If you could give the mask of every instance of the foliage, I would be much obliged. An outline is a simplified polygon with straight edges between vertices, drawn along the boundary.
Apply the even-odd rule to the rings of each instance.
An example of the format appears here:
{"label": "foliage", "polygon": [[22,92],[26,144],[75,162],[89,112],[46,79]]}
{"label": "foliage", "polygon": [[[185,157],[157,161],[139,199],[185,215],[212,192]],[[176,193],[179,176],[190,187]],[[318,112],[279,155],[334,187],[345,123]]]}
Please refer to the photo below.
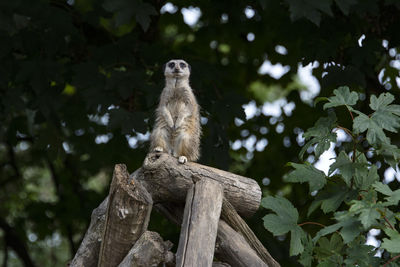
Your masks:
{"label": "foliage", "polygon": [[[314,145],[314,153],[317,158],[321,154],[318,144],[326,140],[315,141],[315,133],[319,131],[322,135],[326,135],[326,125],[329,125],[329,133],[342,128],[351,139],[349,150],[343,144],[338,147],[340,152],[331,165],[327,176],[308,163],[300,164],[290,164],[295,168],[286,178],[286,182],[309,182],[310,190],[316,192],[314,201],[310,205],[308,216],[319,206],[324,213],[334,217],[330,225],[325,225],[315,222],[309,222],[299,223],[299,213],[288,200],[279,196],[275,197],[270,196],[263,199],[262,206],[277,214],[269,214],[264,217],[264,227],[275,235],[282,235],[291,231],[290,255],[296,255],[301,254],[300,261],[304,266],[311,266],[313,261],[318,262],[318,266],[332,265],[361,266],[377,266],[378,262],[384,263],[389,260],[384,258],[380,259],[374,256],[378,249],[365,244],[365,234],[372,229],[379,229],[384,232],[382,243],[378,248],[383,250],[383,254],[395,258],[400,254],[400,213],[397,208],[400,201],[400,189],[392,190],[388,185],[383,183],[377,172],[378,167],[367,160],[382,150],[383,159],[389,163],[394,156],[397,168],[400,154],[396,153],[392,154],[386,152],[398,149],[385,134],[385,130],[397,133],[400,127],[400,105],[392,104],[394,97],[389,93],[383,93],[378,96],[371,95],[369,105],[373,112],[369,116],[354,108],[359,98],[357,92],[350,92],[349,87],[341,87],[334,91],[334,96],[327,98],[328,103],[324,104],[324,109],[335,107],[345,106],[353,119],[353,129],[347,129],[336,122],[336,117],[332,110],[327,119],[332,118],[329,124],[322,124],[321,119],[311,128],[304,133],[304,137],[308,142],[305,147],[310,144]],[[312,237],[299,226],[313,224],[324,227]],[[373,122],[359,122],[365,118]],[[369,132],[379,133],[378,137]],[[324,150],[328,150],[330,146],[324,146]],[[353,118],[353,113],[359,115]]]}
{"label": "foliage", "polygon": [[[201,107],[203,130],[201,163],[235,172],[256,179],[262,187],[264,196],[279,194],[298,207],[298,218],[291,216],[291,225],[302,221],[309,216],[330,225],[331,212],[340,208],[343,202],[357,198],[357,191],[349,189],[348,184],[367,189],[390,167],[398,163],[400,136],[392,132],[396,125],[397,111],[388,95],[372,100],[370,108],[364,99],[387,92],[399,99],[398,74],[400,6],[397,0],[273,0],[221,1],[198,1],[191,3],[179,0],[169,2],[150,0],[13,0],[0,3],[0,263],[11,266],[63,266],[73,256],[88,225],[91,212],[106,197],[114,163],[125,163],[131,172],[140,166],[147,151],[149,134],[154,120],[154,112],[163,84],[162,65],[171,58],[185,58],[192,66],[191,83]],[[314,164],[322,154],[338,137],[331,130],[338,120],[348,129],[354,122],[345,115],[349,107],[365,113],[372,107],[375,117],[367,117],[352,111],[357,120],[357,133],[380,143],[367,163],[360,154],[357,168],[353,168],[348,154],[337,151],[342,145],[334,148],[341,159],[332,168],[330,177],[337,168],[345,181],[334,185],[319,172]],[[266,247],[282,266],[297,266],[297,259],[289,256],[304,247],[300,262],[308,262],[316,252],[311,238],[300,234],[298,228],[292,232],[294,250],[290,250],[290,239],[271,235],[262,225],[264,209],[247,221]],[[331,95],[333,90],[346,84],[356,91],[359,99],[354,107],[355,96],[353,92],[342,98],[329,98],[328,105],[347,104],[336,109],[336,117],[311,106],[314,97]],[[179,230],[159,214],[153,213],[150,228],[177,244]],[[376,213],[367,213],[370,206],[354,203],[358,207],[353,214],[367,223],[378,221]],[[304,183],[288,183],[282,179],[288,171],[285,165],[288,161],[300,171],[312,175],[305,178],[290,174],[285,179]],[[381,187],[377,197],[396,201],[398,193],[392,184],[389,190]],[[312,73],[317,86],[314,90],[297,74],[306,67]],[[364,241],[358,239],[342,249],[348,255],[355,252]],[[382,241],[382,246],[391,248],[397,237],[390,232]],[[187,23],[185,12],[201,12],[199,19],[193,23]],[[338,237],[324,237],[318,246],[338,243]],[[304,147],[303,132],[324,116],[306,135],[310,142]],[[300,149],[309,166],[296,165]],[[351,217],[337,229],[342,232],[351,229]],[[307,216],[307,208],[311,200],[310,191],[319,190]],[[365,164],[378,166],[366,174],[369,178],[363,180]],[[279,75],[264,70],[263,65],[283,70]],[[243,105],[252,106],[254,111],[244,114]],[[347,152],[353,147],[347,142],[342,143]],[[274,112],[269,112],[271,106],[276,107]]]}

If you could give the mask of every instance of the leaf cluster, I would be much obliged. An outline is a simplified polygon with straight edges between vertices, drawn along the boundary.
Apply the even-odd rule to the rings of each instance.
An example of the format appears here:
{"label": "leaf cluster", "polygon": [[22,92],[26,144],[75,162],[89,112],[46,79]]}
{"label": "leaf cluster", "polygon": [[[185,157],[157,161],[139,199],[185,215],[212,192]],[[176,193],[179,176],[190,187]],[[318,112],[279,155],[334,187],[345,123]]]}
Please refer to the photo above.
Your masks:
{"label": "leaf cluster", "polygon": [[[312,147],[316,159],[330,147],[330,142],[336,142],[336,136],[328,141],[326,137],[342,128],[350,138],[350,152],[343,147],[339,146],[340,153],[334,158],[327,175],[307,162],[302,164],[289,163],[294,169],[286,176],[285,181],[293,183],[308,183],[310,191],[316,196],[309,207],[307,218],[319,208],[323,213],[332,215],[332,221],[328,226],[317,222],[301,222],[296,208],[286,199],[280,196],[274,197],[270,196],[262,199],[262,206],[274,212],[263,217],[265,228],[277,236],[291,233],[290,250],[290,255],[300,255],[299,261],[305,266],[311,266],[315,261],[320,266],[344,265],[349,266],[373,266],[390,261],[390,257],[396,259],[400,252],[400,213],[397,207],[400,201],[400,189],[392,190],[383,180],[378,173],[379,166],[368,161],[371,154],[382,155],[383,160],[394,168],[398,168],[399,158],[398,148],[390,140],[386,135],[387,131],[397,133],[400,127],[400,105],[393,104],[394,98],[390,93],[383,93],[377,97],[372,94],[369,106],[373,112],[367,115],[355,108],[360,95],[345,86],[334,90],[334,96],[325,99],[324,109],[346,107],[353,122],[352,129],[347,129],[340,125],[333,110],[329,111],[329,116],[318,120],[315,125],[303,134],[307,142],[304,147]],[[366,245],[365,235],[372,229],[380,229],[384,234],[380,236],[382,243],[376,247]],[[307,224],[316,225],[322,228],[312,236],[302,228]],[[383,257],[374,257],[378,249],[383,250]],[[301,158],[307,149],[303,148],[300,154]]]}

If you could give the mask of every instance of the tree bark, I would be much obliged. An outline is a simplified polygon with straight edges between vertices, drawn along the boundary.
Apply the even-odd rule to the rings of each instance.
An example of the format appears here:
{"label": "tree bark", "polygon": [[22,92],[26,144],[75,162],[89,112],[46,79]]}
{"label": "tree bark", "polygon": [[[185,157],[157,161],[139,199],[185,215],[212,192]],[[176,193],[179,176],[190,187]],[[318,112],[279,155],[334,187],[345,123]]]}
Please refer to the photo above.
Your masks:
{"label": "tree bark", "polygon": [[155,203],[162,202],[183,202],[189,189],[197,181],[204,179],[217,181],[224,187],[224,195],[241,215],[247,217],[251,216],[259,207],[261,199],[261,190],[257,182],[252,179],[248,178],[224,171],[206,166],[191,162],[184,164],[179,164],[175,158],[165,153],[149,153],[145,159],[143,165],[138,174],[138,180],[143,181],[143,184],[152,196]]}
{"label": "tree bark", "polygon": [[134,179],[129,182],[129,175],[124,164],[118,164],[115,166],[113,178],[110,189],[108,205],[106,213],[106,218],[105,227],[103,235],[98,264],[99,267],[109,267],[118,266],[134,244],[146,230],[149,222],[152,205],[152,199],[148,192],[142,187],[140,183],[135,183]]}
{"label": "tree bark", "polygon": [[168,266],[174,266],[174,261],[175,257],[173,253],[169,251],[173,245],[170,241],[164,241],[158,233],[149,231],[145,231],[142,235],[137,241],[123,260],[119,265],[119,267],[142,267],[157,266],[161,263],[164,263]]}
{"label": "tree bark", "polygon": [[94,267],[97,265],[101,242],[101,238],[104,230],[105,218],[106,211],[108,204],[108,195],[103,201],[97,208],[93,210],[91,217],[91,221],[88,229],[85,235],[77,252],[72,260],[69,265],[71,267]]}
{"label": "tree bark", "polygon": [[205,179],[199,181],[188,191],[185,206],[178,249],[176,256],[177,267],[183,267],[212,266],[218,225],[222,205],[223,193],[222,185],[214,181]]}

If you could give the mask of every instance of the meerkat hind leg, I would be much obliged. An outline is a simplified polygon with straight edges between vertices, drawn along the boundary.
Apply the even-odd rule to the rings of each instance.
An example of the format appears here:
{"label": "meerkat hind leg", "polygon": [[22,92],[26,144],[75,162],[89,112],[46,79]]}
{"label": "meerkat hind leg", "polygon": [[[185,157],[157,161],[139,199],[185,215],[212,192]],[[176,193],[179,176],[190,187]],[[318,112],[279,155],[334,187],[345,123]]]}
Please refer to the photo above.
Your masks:
{"label": "meerkat hind leg", "polygon": [[168,147],[170,146],[168,142],[169,136],[168,132],[166,129],[162,128],[156,128],[153,132],[151,138],[151,145],[152,149],[150,149],[154,152],[167,152],[168,154]]}

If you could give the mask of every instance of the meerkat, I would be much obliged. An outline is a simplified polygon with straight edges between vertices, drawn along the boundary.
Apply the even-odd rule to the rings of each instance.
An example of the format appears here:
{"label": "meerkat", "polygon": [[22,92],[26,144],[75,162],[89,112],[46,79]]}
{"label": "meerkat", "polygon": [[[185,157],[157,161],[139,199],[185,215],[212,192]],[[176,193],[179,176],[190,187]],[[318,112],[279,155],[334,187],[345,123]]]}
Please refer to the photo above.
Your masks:
{"label": "meerkat", "polygon": [[190,65],[183,60],[177,59],[168,61],[164,66],[165,86],[161,94],[159,104],[156,110],[156,116],[155,125],[150,138],[150,151],[161,152],[166,152],[178,158],[179,163],[185,164],[188,161],[197,161],[201,153],[199,152],[201,131],[199,106],[189,84],[189,78],[191,70]]}

